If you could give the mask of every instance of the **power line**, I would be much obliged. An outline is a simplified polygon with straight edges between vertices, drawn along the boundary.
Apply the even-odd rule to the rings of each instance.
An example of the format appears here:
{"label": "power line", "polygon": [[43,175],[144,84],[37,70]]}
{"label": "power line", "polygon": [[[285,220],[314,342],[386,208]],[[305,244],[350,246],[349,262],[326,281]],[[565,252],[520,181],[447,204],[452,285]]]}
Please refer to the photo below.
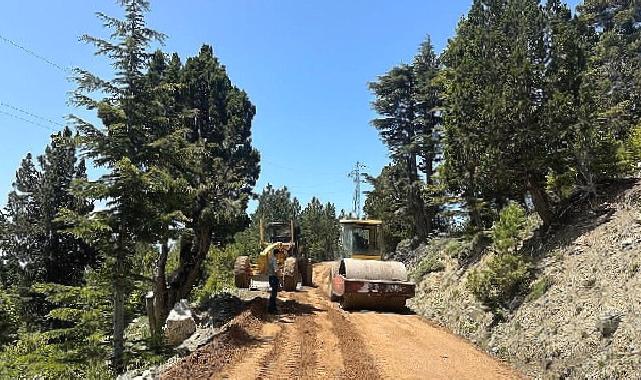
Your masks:
{"label": "power line", "polygon": [[3,114],[13,118],[16,119],[29,123],[44,129],[55,132],[55,129],[51,127],[32,120],[30,120],[6,111],[0,110],[0,114]]}
{"label": "power line", "polygon": [[49,59],[37,53],[6,37],[0,34],[0,40],[16,48],[21,50],[26,53],[47,64],[59,70],[68,74],[72,73],[71,69],[68,68],[56,63]]}
{"label": "power line", "polygon": [[57,122],[48,118],[37,115],[31,112],[25,110],[21,108],[8,104],[4,102],[0,101],[0,105],[29,116],[36,119],[58,126],[63,127],[65,127],[65,124]]}

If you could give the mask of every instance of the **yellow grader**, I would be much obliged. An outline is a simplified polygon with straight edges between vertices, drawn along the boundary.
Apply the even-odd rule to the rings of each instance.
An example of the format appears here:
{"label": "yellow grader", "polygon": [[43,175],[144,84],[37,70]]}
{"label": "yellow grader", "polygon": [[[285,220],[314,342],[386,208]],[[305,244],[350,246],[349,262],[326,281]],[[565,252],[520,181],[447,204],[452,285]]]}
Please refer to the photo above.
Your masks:
{"label": "yellow grader", "polygon": [[299,234],[299,228],[295,226],[293,221],[285,222],[276,221],[265,224],[261,220],[259,225],[260,233],[260,243],[262,251],[258,255],[256,263],[252,263],[249,256],[240,256],[235,260],[234,275],[235,287],[257,289],[253,284],[257,282],[268,282],[267,270],[269,253],[273,253],[276,257],[278,265],[278,275],[281,288],[285,291],[296,291],[299,280],[303,286],[312,286],[312,269],[311,260],[300,253]]}
{"label": "yellow grader", "polygon": [[400,310],[405,308],[406,300],[413,297],[415,293],[415,283],[408,281],[407,269],[403,263],[394,261],[383,261],[383,251],[380,227],[383,223],[378,220],[341,220],[341,242],[345,257],[333,263],[330,272],[328,293],[332,301],[339,301],[343,309]]}

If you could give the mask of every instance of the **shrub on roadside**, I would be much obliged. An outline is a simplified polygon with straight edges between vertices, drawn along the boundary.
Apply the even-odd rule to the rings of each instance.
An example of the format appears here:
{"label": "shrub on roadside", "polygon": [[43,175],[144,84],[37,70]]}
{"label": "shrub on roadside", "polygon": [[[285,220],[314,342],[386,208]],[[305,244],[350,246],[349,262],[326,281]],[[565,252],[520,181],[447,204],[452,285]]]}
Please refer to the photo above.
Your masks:
{"label": "shrub on roadside", "polygon": [[512,299],[520,293],[529,276],[529,264],[522,258],[513,254],[499,254],[488,260],[483,267],[472,271],[467,278],[467,286],[477,299],[493,309],[507,308]]}
{"label": "shrub on roadside", "polygon": [[514,202],[510,202],[507,206],[502,209],[500,213],[499,218],[494,224],[492,231],[492,241],[494,249],[500,253],[504,254],[516,251],[519,245],[527,233],[527,226],[528,220],[524,208],[520,205]]}
{"label": "shrub on roadside", "polygon": [[527,260],[515,253],[524,240],[531,234],[534,224],[527,216],[525,211],[521,205],[513,202],[501,210],[499,218],[495,223],[492,229],[492,246],[496,254],[480,267],[470,272],[467,279],[467,286],[477,299],[496,311],[508,307],[511,301],[522,292],[530,276],[530,270]]}
{"label": "shrub on roadside", "polygon": [[417,282],[421,281],[423,277],[430,273],[442,271],[445,267],[445,265],[441,259],[438,251],[434,251],[436,252],[431,252],[420,261],[413,271],[412,274],[413,279]]}
{"label": "shrub on roadside", "polygon": [[203,275],[204,281],[201,286],[197,287],[194,291],[194,299],[199,303],[215,294],[222,292],[233,286],[233,268],[236,257],[243,255],[243,252],[238,244],[234,243],[224,248],[212,247],[203,266]]}

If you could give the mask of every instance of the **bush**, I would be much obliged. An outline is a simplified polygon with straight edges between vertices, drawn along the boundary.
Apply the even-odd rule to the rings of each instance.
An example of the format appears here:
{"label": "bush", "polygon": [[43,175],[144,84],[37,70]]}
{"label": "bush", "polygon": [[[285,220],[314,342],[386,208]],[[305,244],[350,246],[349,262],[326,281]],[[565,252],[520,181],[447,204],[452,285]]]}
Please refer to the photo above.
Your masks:
{"label": "bush", "polygon": [[503,254],[494,256],[487,262],[483,268],[474,270],[468,275],[467,282],[467,286],[477,299],[493,309],[507,308],[512,299],[520,293],[529,276],[529,266],[525,260],[518,256],[513,254]]}
{"label": "bush", "polygon": [[484,266],[471,272],[468,277],[467,282],[468,288],[475,296],[479,300],[496,311],[508,307],[511,301],[522,291],[530,276],[529,265],[525,259],[515,253],[521,244],[532,232],[537,223],[535,219],[528,218],[522,206],[516,203],[512,202],[502,210],[492,229],[492,245],[497,254],[487,261]]}
{"label": "bush", "polygon": [[509,205],[503,208],[500,213],[499,218],[494,224],[492,231],[493,246],[499,253],[503,254],[513,252],[516,250],[519,244],[526,234],[528,220],[525,211],[522,206],[514,202],[510,202]]}
{"label": "bush", "polygon": [[413,271],[412,274],[413,279],[417,282],[421,281],[423,277],[430,273],[442,271],[446,267],[442,261],[438,252],[431,252],[420,261]]}

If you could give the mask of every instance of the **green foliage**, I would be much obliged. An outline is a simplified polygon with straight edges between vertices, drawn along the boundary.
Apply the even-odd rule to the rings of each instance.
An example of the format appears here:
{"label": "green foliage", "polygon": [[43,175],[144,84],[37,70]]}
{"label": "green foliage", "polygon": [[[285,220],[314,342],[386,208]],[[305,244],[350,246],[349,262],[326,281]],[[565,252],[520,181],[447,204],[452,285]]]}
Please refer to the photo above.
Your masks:
{"label": "green foliage", "polygon": [[574,168],[570,168],[567,172],[561,173],[555,173],[553,172],[548,175],[547,178],[546,190],[555,196],[557,201],[561,201],[566,199],[570,197],[574,192],[576,185],[576,171]]}
{"label": "green foliage", "polygon": [[290,192],[286,186],[278,189],[274,188],[271,184],[267,184],[258,198],[258,205],[252,217],[252,221],[256,226],[261,219],[266,223],[273,221],[288,221],[292,220],[296,223],[299,222],[301,207],[299,202],[296,198],[292,198]]}
{"label": "green foliage", "polygon": [[412,276],[415,282],[419,282],[427,275],[434,272],[439,272],[445,269],[445,265],[440,256],[441,252],[436,251],[432,251],[421,260],[412,272]]}
{"label": "green foliage", "polygon": [[52,135],[50,143],[43,154],[37,157],[38,166],[33,162],[31,154],[26,156],[16,174],[16,178],[3,213],[3,236],[0,240],[0,251],[5,253],[0,265],[11,268],[11,276],[1,280],[4,286],[18,285],[27,287],[37,281],[47,281],[71,285],[80,284],[85,266],[96,264],[96,257],[92,249],[83,242],[65,232],[68,225],[57,218],[64,209],[72,210],[80,215],[88,213],[92,208],[85,199],[70,193],[73,181],[86,179],[86,168],[83,160],[78,160],[73,135],[69,127],[65,129]]}
{"label": "green foliage", "polygon": [[[370,122],[378,131],[383,141],[388,147],[392,159],[396,162],[403,163],[396,168],[402,170],[405,183],[401,190],[406,213],[412,217],[412,233],[422,242],[433,229],[432,220],[436,211],[434,205],[426,205],[424,185],[432,185],[435,171],[435,162],[440,149],[440,136],[437,129],[440,124],[440,114],[437,110],[441,103],[441,89],[435,80],[440,69],[438,60],[433,51],[433,47],[428,37],[422,44],[412,64],[402,64],[394,67],[368,85],[375,96],[372,106],[379,116]],[[426,183],[422,182],[420,174],[421,170],[426,179]],[[427,204],[431,203],[429,198]]]}
{"label": "green foliage", "polygon": [[501,254],[505,254],[514,252],[525,236],[528,219],[526,217],[525,211],[522,206],[512,201],[509,205],[502,209],[499,216],[499,220],[495,222],[492,231],[493,247]]}
{"label": "green foliage", "polygon": [[17,295],[4,290],[0,288],[0,348],[3,346],[16,340],[18,333],[18,331],[22,324],[20,317],[20,307]]}
{"label": "green foliage", "polygon": [[73,360],[68,360],[68,356],[64,349],[51,343],[49,338],[39,333],[23,334],[15,344],[6,347],[0,351],[0,378],[15,379],[27,379],[34,378],[51,380],[64,379],[78,379],[76,378],[102,380],[113,379],[113,375],[107,366],[105,361],[101,361],[91,357],[85,362]]}
{"label": "green foliage", "polygon": [[523,240],[528,237],[535,225],[532,219],[528,219],[522,205],[512,202],[501,210],[499,218],[495,223],[492,229],[492,245],[496,252],[484,265],[470,272],[467,279],[467,286],[477,299],[495,310],[507,307],[514,297],[521,293],[530,276],[529,265],[527,261],[516,253]]}
{"label": "green foliage", "polygon": [[542,8],[537,0],[506,0],[488,3],[476,0],[467,16],[459,23],[456,35],[450,42],[442,57],[445,67],[442,78],[445,90],[445,177],[451,190],[463,194],[475,225],[481,224],[481,218],[475,213],[473,200],[480,199],[489,202],[505,199],[522,199],[529,194],[544,224],[550,224],[555,218],[553,206],[545,190],[547,176],[550,170],[559,173],[568,173],[570,168],[581,166],[580,142],[584,135],[584,124],[578,119],[584,100],[580,95],[586,60],[587,44],[584,40],[582,25],[572,18],[570,10],[558,1],[551,0]]}
{"label": "green foliage", "polygon": [[218,293],[226,291],[234,286],[233,275],[233,268],[236,257],[240,256],[245,254],[241,245],[236,243],[233,243],[223,248],[219,247],[212,247],[203,265],[203,274],[204,282],[202,286],[196,288],[194,292],[194,299],[199,303],[209,298]]}
{"label": "green foliage", "polygon": [[533,301],[539,298],[547,292],[547,291],[553,284],[552,279],[548,276],[544,276],[533,282],[530,286],[530,291],[525,301]]}
{"label": "green foliage", "polygon": [[394,250],[400,241],[404,239],[411,238],[414,230],[412,226],[412,217],[407,208],[405,199],[407,183],[403,169],[402,163],[396,162],[383,167],[379,177],[368,177],[367,179],[373,189],[367,193],[367,197],[364,206],[364,211],[369,218],[383,220],[382,229],[384,247],[388,250]]}
{"label": "green foliage", "polygon": [[483,267],[471,271],[467,278],[467,287],[476,298],[494,310],[508,307],[513,298],[523,291],[523,287],[529,277],[529,266],[524,259],[514,254],[508,253],[494,256],[487,261]]}
{"label": "green foliage", "polygon": [[0,378],[28,378],[35,377],[48,379],[81,378],[107,379],[113,377],[106,365],[109,348],[106,343],[109,334],[110,316],[109,290],[100,279],[105,276],[97,273],[88,273],[86,286],[68,286],[49,283],[37,284],[33,286],[33,292],[43,294],[48,302],[54,308],[47,314],[48,325],[54,327],[43,331],[30,332],[24,329],[20,334],[16,344],[8,345],[0,352]]}
{"label": "green foliage", "polygon": [[331,202],[324,205],[314,196],[312,199],[301,213],[300,219],[301,231],[301,247],[304,254],[316,261],[323,261],[334,260],[337,256],[339,252],[338,245],[339,241],[340,227],[336,214],[335,207]]}

